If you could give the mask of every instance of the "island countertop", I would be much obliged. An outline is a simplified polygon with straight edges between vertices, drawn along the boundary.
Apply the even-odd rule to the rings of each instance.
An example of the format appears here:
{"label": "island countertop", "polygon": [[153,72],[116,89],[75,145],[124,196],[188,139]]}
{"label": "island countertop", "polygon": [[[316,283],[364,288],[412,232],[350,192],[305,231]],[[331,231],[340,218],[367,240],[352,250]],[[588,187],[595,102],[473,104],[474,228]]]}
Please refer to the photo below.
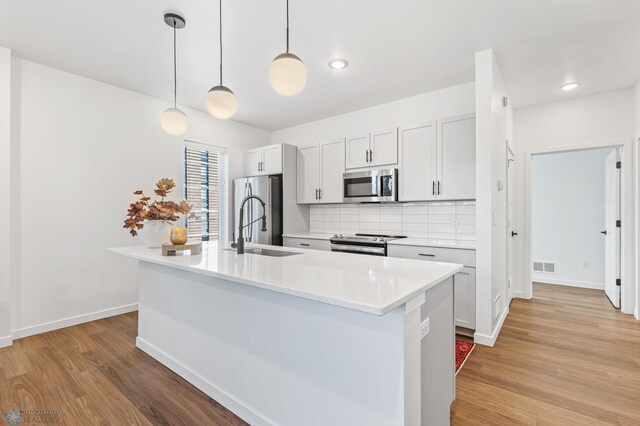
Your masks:
{"label": "island countertop", "polygon": [[204,275],[225,279],[234,282],[376,315],[384,315],[457,273],[462,269],[462,265],[446,263],[301,249],[296,248],[255,245],[251,246],[300,253],[292,256],[274,257],[247,253],[239,255],[229,249],[229,243],[204,242],[201,255],[168,257],[161,255],[161,249],[150,249],[143,246],[109,248],[109,252],[143,261]]}

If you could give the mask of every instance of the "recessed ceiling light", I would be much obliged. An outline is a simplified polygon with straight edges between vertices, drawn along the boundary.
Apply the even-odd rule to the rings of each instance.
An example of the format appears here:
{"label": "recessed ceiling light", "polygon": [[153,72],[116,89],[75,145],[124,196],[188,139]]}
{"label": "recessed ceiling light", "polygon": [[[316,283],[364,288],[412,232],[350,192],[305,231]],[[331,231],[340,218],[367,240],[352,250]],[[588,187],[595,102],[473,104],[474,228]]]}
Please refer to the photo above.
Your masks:
{"label": "recessed ceiling light", "polygon": [[347,67],[348,63],[346,60],[342,59],[333,59],[329,64],[329,65],[332,69],[337,70],[343,69]]}
{"label": "recessed ceiling light", "polygon": [[571,91],[575,89],[579,86],[579,83],[568,83],[561,86],[561,90],[566,91]]}

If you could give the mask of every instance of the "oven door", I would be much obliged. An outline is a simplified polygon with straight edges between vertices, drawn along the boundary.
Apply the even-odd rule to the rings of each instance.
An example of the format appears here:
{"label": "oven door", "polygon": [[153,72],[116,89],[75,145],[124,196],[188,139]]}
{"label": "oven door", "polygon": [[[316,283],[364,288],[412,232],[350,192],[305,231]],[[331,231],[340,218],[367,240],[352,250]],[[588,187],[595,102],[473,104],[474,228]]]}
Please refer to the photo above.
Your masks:
{"label": "oven door", "polygon": [[341,252],[358,254],[362,254],[382,256],[386,256],[386,247],[376,246],[361,245],[351,244],[347,244],[333,243],[332,241],[331,248],[331,252]]}
{"label": "oven door", "polygon": [[397,169],[385,169],[381,170],[376,170],[353,173],[346,173],[343,175],[344,189],[344,201],[357,203],[362,202],[393,202],[397,201]]}

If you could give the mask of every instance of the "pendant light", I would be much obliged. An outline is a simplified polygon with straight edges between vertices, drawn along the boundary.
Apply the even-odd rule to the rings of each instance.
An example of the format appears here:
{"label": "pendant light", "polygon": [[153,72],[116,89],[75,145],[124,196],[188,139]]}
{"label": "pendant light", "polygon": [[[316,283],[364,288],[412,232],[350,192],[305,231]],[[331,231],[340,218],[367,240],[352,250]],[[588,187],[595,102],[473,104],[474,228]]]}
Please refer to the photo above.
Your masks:
{"label": "pendant light", "polygon": [[221,119],[227,119],[233,116],[237,109],[237,100],[232,90],[223,85],[222,74],[223,69],[222,66],[223,51],[222,44],[222,0],[219,0],[219,20],[220,64],[220,84],[210,89],[206,97],[207,110],[215,117]]}
{"label": "pendant light", "polygon": [[284,96],[294,96],[300,93],[304,89],[307,79],[307,71],[305,66],[301,59],[296,55],[289,52],[289,1],[286,0],[286,14],[287,18],[286,37],[286,52],[275,57],[270,67],[269,74],[269,78],[272,86],[276,92]]}
{"label": "pendant light", "polygon": [[176,29],[181,29],[186,26],[186,22],[181,16],[170,13],[164,14],[164,20],[166,24],[173,28],[173,43],[174,87],[174,103],[173,107],[166,109],[161,116],[161,126],[165,132],[176,136],[181,135],[187,130],[189,123],[186,115],[184,112],[177,108],[176,100],[177,96],[177,74],[176,51]]}

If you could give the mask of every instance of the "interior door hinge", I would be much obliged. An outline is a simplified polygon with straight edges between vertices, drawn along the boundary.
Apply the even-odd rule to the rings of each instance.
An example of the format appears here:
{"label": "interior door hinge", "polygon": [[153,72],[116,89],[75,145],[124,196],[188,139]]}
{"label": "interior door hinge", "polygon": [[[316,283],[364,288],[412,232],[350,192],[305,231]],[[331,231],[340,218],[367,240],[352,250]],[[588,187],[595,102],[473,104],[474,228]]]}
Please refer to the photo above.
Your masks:
{"label": "interior door hinge", "polygon": [[616,284],[617,286],[621,286],[621,279],[616,279]]}
{"label": "interior door hinge", "polygon": [[621,228],[621,220],[616,220],[616,226],[617,228]]}
{"label": "interior door hinge", "polygon": [[616,168],[619,169],[621,169],[621,161],[618,161],[616,164]]}

